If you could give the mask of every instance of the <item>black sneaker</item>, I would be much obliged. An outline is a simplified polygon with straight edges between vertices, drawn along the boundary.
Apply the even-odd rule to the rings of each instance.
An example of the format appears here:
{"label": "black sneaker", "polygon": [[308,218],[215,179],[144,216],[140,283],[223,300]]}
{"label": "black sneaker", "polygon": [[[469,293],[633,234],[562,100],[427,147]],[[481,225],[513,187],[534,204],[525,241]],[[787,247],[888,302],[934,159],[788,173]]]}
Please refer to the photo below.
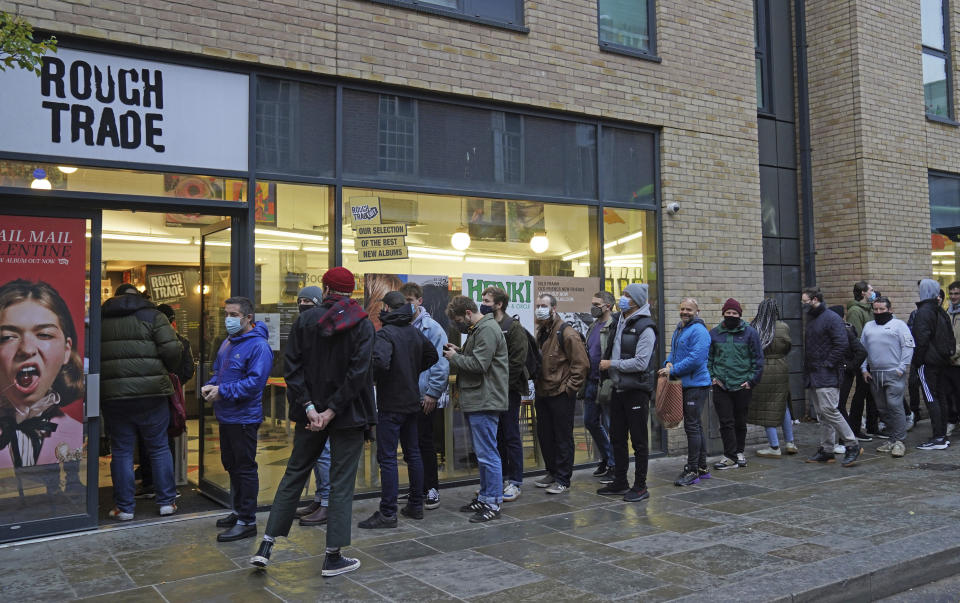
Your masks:
{"label": "black sneaker", "polygon": [[339,553],[327,553],[322,567],[322,577],[330,577],[353,571],[359,568],[361,564],[360,560],[354,558],[350,558],[342,555]]}
{"label": "black sneaker", "polygon": [[864,449],[858,444],[846,446],[846,452],[842,460],[841,465],[845,467],[855,466],[857,460],[862,453]]}
{"label": "black sneaker", "polygon": [[699,472],[695,470],[691,470],[689,467],[685,467],[681,474],[674,483],[676,486],[680,487],[693,485],[700,482]]}
{"label": "black sneaker", "polygon": [[362,529],[373,529],[396,528],[398,524],[397,516],[389,517],[382,515],[379,511],[375,511],[369,518],[358,523],[358,527]]}
{"label": "black sneaker", "polygon": [[487,508],[486,504],[474,498],[469,504],[465,505],[460,508],[460,512],[471,513],[476,513],[481,511]]}
{"label": "black sneaker", "polygon": [[483,509],[476,512],[469,520],[472,523],[482,523],[501,518],[501,512],[484,503],[479,503],[483,505]]}
{"label": "black sneaker", "polygon": [[820,447],[814,455],[808,458],[805,462],[808,463],[831,463],[835,462],[835,456],[832,452],[827,452],[824,448]]}
{"label": "black sneaker", "polygon": [[698,475],[700,480],[711,479],[711,474],[709,468],[705,467],[699,467],[697,471],[698,471]]}
{"label": "black sneaker", "polygon": [[623,497],[624,502],[637,502],[648,499],[650,496],[648,491],[645,487],[637,489],[638,488],[631,488]]}
{"label": "black sneaker", "polygon": [[601,461],[595,470],[592,475],[595,477],[601,477],[605,475],[608,469],[607,463],[605,461]]}
{"label": "black sneaker", "polygon": [[873,439],[874,438],[867,434],[861,433],[856,433],[854,434],[857,440],[863,442],[869,442],[873,440]]}
{"label": "black sneaker", "polygon": [[268,565],[271,554],[272,547],[274,543],[264,540],[261,543],[255,555],[250,560],[251,564],[257,567],[264,568]]}
{"label": "black sneaker", "polygon": [[418,520],[422,520],[424,516],[423,509],[422,507],[418,508],[414,508],[408,504],[400,509],[400,514],[408,518]]}
{"label": "black sneaker", "polygon": [[615,479],[615,469],[609,466],[605,474],[598,479],[599,483],[604,484],[608,484],[612,483]]}
{"label": "black sneaker", "polygon": [[917,446],[917,449],[922,450],[942,450],[948,448],[950,443],[945,437],[941,437],[937,438],[933,438],[928,441]]}
{"label": "black sneaker", "polygon": [[438,508],[440,505],[440,499],[439,494],[437,490],[432,487],[425,496],[424,503],[424,508],[428,510],[432,510]]}
{"label": "black sneaker", "polygon": [[890,431],[886,429],[882,430],[868,430],[868,435],[876,439],[890,439]]}
{"label": "black sneaker", "polygon": [[233,527],[237,522],[239,518],[236,513],[232,513],[227,516],[221,518],[216,521],[216,527],[221,528],[226,528]]}
{"label": "black sneaker", "polygon": [[621,485],[618,485],[614,483],[611,483],[596,490],[596,493],[600,495],[624,495],[629,491],[629,487],[625,484]]}
{"label": "black sneaker", "polygon": [[146,499],[151,500],[156,497],[156,493],[153,486],[142,487],[144,486],[138,486],[134,496],[135,499]]}

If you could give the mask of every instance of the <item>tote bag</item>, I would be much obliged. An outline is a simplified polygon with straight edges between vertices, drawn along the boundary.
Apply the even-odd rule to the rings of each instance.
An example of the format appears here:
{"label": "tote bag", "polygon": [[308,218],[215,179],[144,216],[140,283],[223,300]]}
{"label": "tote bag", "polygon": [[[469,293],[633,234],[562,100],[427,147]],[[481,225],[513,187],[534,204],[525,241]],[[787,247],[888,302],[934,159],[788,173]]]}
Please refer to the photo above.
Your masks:
{"label": "tote bag", "polygon": [[683,400],[682,385],[679,380],[672,380],[665,376],[658,376],[655,404],[656,415],[665,428],[674,428],[680,425],[683,419]]}

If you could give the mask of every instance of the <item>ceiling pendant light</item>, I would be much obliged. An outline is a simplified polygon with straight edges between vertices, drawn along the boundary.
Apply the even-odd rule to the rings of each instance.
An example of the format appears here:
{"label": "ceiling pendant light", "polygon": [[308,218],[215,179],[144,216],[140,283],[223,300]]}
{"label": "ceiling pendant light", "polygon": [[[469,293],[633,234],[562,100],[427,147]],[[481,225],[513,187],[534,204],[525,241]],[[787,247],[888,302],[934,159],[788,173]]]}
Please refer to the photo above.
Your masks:
{"label": "ceiling pendant light", "polygon": [[463,251],[470,247],[471,243],[471,238],[466,228],[459,228],[451,237],[451,246],[458,251]]}
{"label": "ceiling pendant light", "polygon": [[537,233],[530,239],[530,246],[533,252],[540,254],[544,253],[549,247],[549,240],[545,233]]}
{"label": "ceiling pendant light", "polygon": [[50,182],[47,178],[47,175],[45,170],[41,168],[36,168],[33,173],[34,180],[32,182],[30,186],[32,189],[45,190],[51,190],[52,186]]}

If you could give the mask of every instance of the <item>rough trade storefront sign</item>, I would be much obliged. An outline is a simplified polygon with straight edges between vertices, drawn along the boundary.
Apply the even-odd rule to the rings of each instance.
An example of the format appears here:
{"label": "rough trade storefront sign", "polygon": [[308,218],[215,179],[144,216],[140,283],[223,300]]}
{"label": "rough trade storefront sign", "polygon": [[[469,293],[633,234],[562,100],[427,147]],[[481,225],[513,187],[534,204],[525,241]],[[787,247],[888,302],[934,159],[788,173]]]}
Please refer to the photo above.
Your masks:
{"label": "rough trade storefront sign", "polygon": [[10,69],[0,73],[0,151],[37,155],[242,171],[247,169],[249,76],[130,58],[113,56],[61,48],[57,53],[44,57],[41,76],[22,69]]}

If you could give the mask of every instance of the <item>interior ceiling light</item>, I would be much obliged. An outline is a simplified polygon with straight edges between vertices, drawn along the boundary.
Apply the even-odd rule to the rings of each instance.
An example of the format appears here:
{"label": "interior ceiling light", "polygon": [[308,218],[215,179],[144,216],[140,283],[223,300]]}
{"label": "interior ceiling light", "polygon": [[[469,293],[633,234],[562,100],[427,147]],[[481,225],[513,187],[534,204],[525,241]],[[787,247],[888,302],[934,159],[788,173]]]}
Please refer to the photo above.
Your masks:
{"label": "interior ceiling light", "polygon": [[259,242],[255,244],[255,248],[261,249],[282,250],[286,250],[291,251],[300,250],[300,246],[296,245],[264,242]]}
{"label": "interior ceiling light", "polygon": [[111,240],[137,242],[143,242],[165,244],[169,244],[188,245],[192,243],[191,239],[176,238],[170,237],[112,233],[102,233],[101,238],[105,240]]}
{"label": "interior ceiling light", "polygon": [[409,252],[409,257],[416,259],[426,259],[438,261],[451,261],[458,262],[463,261],[463,256],[444,255]]}
{"label": "interior ceiling light", "polygon": [[577,252],[566,255],[561,258],[564,261],[568,261],[582,257],[583,257],[589,254],[589,250],[585,250]]}
{"label": "interior ceiling light", "polygon": [[451,246],[458,251],[463,251],[470,247],[471,243],[471,238],[466,229],[460,228],[451,237]]}
{"label": "interior ceiling light", "polygon": [[496,263],[514,265],[527,265],[527,261],[518,259],[508,259],[491,257],[471,256],[466,256],[465,259],[467,262],[488,263]]}
{"label": "interior ceiling light", "polygon": [[533,251],[538,254],[544,253],[549,247],[549,238],[543,233],[538,233],[533,236],[530,241],[530,246]]}
{"label": "interior ceiling light", "polygon": [[63,173],[66,174],[70,174],[75,173],[78,169],[77,167],[69,166],[58,166],[58,170]]}
{"label": "interior ceiling light", "polygon": [[465,254],[461,251],[454,251],[429,247],[412,246],[408,246],[408,249],[413,252],[419,252],[427,254],[434,254],[427,257],[442,256],[452,256],[458,259],[462,259]]}
{"label": "interior ceiling light", "polygon": [[309,234],[290,231],[266,229],[264,228],[255,228],[255,235],[272,236],[280,238],[286,238],[311,241],[322,242],[326,241],[326,237],[319,235]]}
{"label": "interior ceiling light", "polygon": [[52,186],[50,182],[47,178],[47,175],[45,170],[41,168],[36,168],[33,173],[34,180],[31,183],[31,188],[39,190],[51,190]]}

